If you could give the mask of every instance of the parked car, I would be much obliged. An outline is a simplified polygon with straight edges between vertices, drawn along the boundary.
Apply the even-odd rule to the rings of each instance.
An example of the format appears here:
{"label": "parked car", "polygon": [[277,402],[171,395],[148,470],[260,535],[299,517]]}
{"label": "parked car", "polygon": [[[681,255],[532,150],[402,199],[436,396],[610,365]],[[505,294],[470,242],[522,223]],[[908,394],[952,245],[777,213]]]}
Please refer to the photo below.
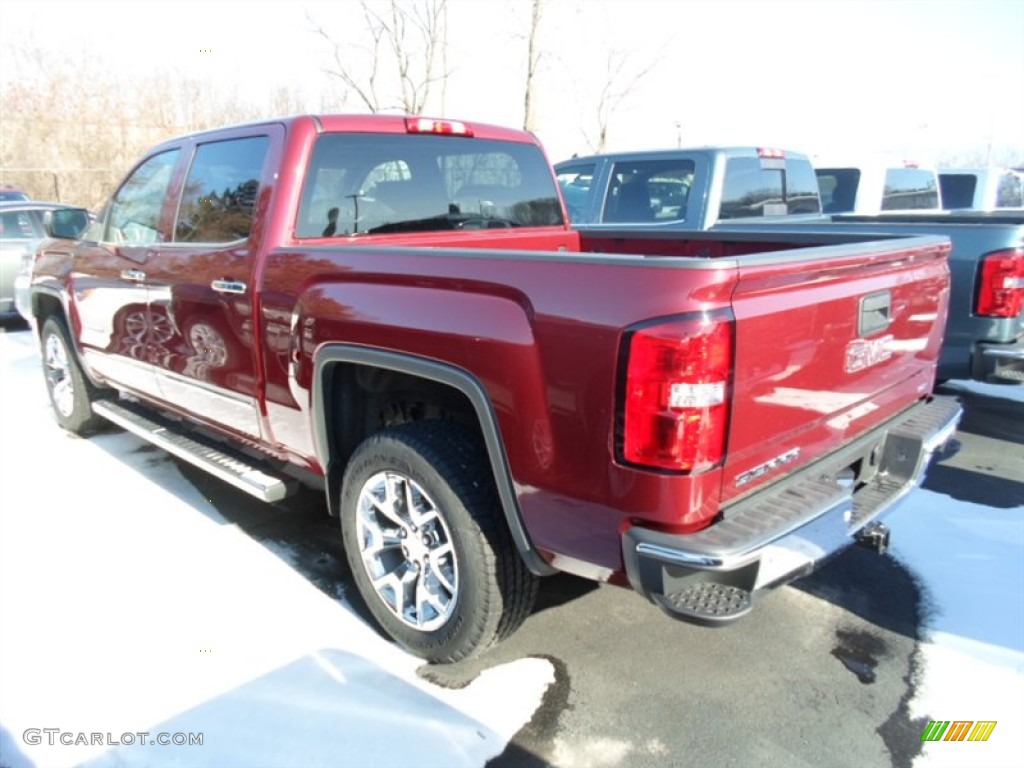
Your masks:
{"label": "parked car", "polygon": [[0,319],[8,319],[20,315],[28,320],[30,315],[26,306],[28,285],[34,252],[39,242],[45,238],[44,216],[47,211],[68,208],[69,206],[53,203],[20,200],[0,202]]}
{"label": "parked car", "polygon": [[966,209],[983,210],[1024,209],[1024,172],[1007,168],[988,167],[984,168],[954,168],[944,169],[939,172],[939,179],[943,208],[950,210]]}
{"label": "parked car", "polygon": [[815,158],[815,169],[824,213],[851,213],[867,215],[898,211],[937,211],[942,209],[937,170],[911,162],[882,157],[876,158],[831,160]]}
{"label": "parked car", "polygon": [[27,201],[30,199],[28,195],[20,190],[9,186],[0,187],[0,202],[15,201]]}

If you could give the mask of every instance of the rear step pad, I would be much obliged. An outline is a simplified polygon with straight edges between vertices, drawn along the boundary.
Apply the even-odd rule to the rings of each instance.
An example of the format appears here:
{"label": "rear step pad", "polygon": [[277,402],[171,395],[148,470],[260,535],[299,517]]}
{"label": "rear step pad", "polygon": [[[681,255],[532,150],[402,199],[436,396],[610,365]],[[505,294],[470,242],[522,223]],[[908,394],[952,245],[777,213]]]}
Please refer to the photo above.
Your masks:
{"label": "rear step pad", "polygon": [[667,613],[675,618],[706,626],[718,626],[730,623],[750,612],[752,607],[751,592],[741,588],[712,582],[702,582],[689,585],[682,589],[663,596],[654,596],[661,608]]}
{"label": "rear step pad", "polygon": [[208,444],[175,431],[172,425],[159,423],[123,404],[105,400],[92,403],[92,411],[118,426],[150,442],[171,454],[266,502],[277,502],[289,495],[293,488],[284,479],[270,475],[238,458]]}

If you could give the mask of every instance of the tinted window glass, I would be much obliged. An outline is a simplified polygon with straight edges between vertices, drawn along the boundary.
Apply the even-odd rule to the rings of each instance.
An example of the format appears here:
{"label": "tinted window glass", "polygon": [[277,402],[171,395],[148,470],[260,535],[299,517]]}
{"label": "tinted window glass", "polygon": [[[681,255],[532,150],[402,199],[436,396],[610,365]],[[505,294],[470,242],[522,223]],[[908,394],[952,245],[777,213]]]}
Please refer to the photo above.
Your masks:
{"label": "tinted window glass", "polygon": [[243,239],[249,236],[264,162],[269,146],[269,137],[257,136],[205,144],[198,147],[184,186],[175,229],[175,239],[180,242],[220,243]]}
{"label": "tinted window glass", "polygon": [[974,174],[940,174],[940,185],[943,209],[969,208],[973,207],[977,179]]}
{"label": "tinted window glass", "polygon": [[43,236],[41,224],[37,217],[28,211],[3,211],[0,215],[0,240],[30,240]]}
{"label": "tinted window glass", "polygon": [[153,156],[141,164],[124,183],[111,201],[104,240],[108,242],[142,245],[156,242],[162,239],[159,230],[160,216],[179,151],[175,149]]}
{"label": "tinted window glass", "polygon": [[1000,177],[997,189],[996,208],[1011,207],[1020,207],[1024,206],[1024,177],[1017,174],[1007,173]]}
{"label": "tinted window glass", "polygon": [[853,211],[855,207],[857,191],[860,179],[860,170],[853,168],[827,168],[816,170],[823,211],[827,213],[841,213]]}
{"label": "tinted window glass", "polygon": [[784,174],[781,168],[763,168],[759,158],[751,157],[731,158],[727,164],[725,182],[719,218],[724,219],[783,214],[787,212],[784,196]]}
{"label": "tinted window glass", "polygon": [[556,177],[561,189],[568,211],[571,220],[582,220],[585,212],[588,208],[591,196],[595,163],[587,163],[582,165],[563,166],[557,173]]}
{"label": "tinted window glass", "polygon": [[693,160],[679,159],[629,161],[615,163],[601,219],[606,222],[643,222],[685,220],[689,191],[693,178],[695,166]]}
{"label": "tinted window glass", "polygon": [[939,208],[939,197],[935,173],[926,170],[911,168],[896,168],[887,170],[881,210],[903,210]]}
{"label": "tinted window glass", "polygon": [[298,238],[472,229],[562,225],[562,211],[550,169],[538,146],[460,137],[420,135],[328,134],[317,139],[307,176],[296,229]]}
{"label": "tinted window glass", "polygon": [[786,166],[785,191],[788,214],[819,214],[821,210],[821,202],[819,196],[817,178],[811,165],[807,160],[786,160]]}

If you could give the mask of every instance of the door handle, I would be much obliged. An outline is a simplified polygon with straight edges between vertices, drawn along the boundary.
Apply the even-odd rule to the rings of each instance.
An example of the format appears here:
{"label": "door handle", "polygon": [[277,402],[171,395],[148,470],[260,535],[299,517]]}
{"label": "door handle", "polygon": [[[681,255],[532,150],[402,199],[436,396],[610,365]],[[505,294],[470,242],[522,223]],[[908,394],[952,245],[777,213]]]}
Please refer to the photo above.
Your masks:
{"label": "door handle", "polygon": [[215,292],[230,294],[244,294],[247,289],[246,283],[238,281],[226,280],[215,280],[211,282],[211,287]]}
{"label": "door handle", "polygon": [[122,280],[133,282],[139,282],[144,281],[146,277],[146,273],[140,270],[132,268],[134,269],[126,269],[121,271],[120,276]]}

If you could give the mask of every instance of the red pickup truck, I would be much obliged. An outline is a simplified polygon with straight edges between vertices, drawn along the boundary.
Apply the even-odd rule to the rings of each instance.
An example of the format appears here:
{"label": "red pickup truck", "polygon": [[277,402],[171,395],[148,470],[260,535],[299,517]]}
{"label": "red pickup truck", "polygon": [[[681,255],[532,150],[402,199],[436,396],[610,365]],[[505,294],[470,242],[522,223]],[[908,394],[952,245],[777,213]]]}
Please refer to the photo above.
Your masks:
{"label": "red pickup truck", "polygon": [[569,228],[552,169],[531,134],[478,124],[387,116],[303,116],[186,136],[155,148],[134,168],[89,229],[84,211],[54,213],[34,267],[30,296],[49,391],[58,423],[78,433],[112,422],[270,502],[304,484],[324,489],[361,594],[384,629],[410,650],[436,663],[468,657],[514,630],[530,612],[539,577],[559,570],[633,587],[676,618],[716,625],[741,617],[764,590],[800,576],[855,539],[884,549],[888,532],[877,518],[919,481],[928,458],[955,430],[960,407],[931,393],[948,297],[947,240],[935,236],[887,240],[855,235],[823,246],[779,228],[740,233],[671,233],[624,229],[584,235]]}

